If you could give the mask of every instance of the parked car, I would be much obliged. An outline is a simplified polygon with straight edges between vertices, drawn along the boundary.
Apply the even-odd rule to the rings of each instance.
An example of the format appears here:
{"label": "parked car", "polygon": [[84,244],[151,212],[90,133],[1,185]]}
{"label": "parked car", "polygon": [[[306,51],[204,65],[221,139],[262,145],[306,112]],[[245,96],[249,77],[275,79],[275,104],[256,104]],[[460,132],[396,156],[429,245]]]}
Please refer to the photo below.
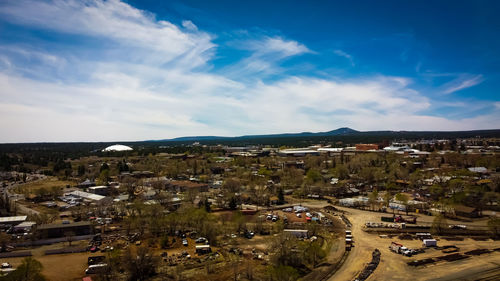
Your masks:
{"label": "parked car", "polygon": [[207,239],[203,237],[200,237],[196,239],[195,242],[198,243],[207,243]]}
{"label": "parked car", "polygon": [[2,269],[7,268],[11,268],[12,266],[10,263],[6,262],[4,263],[2,263],[1,266]]}
{"label": "parked car", "polygon": [[88,265],[93,265],[102,263],[105,259],[105,256],[90,256],[92,257],[88,257]]}
{"label": "parked car", "polygon": [[185,239],[184,238],[182,242],[183,246],[188,246],[188,241]]}

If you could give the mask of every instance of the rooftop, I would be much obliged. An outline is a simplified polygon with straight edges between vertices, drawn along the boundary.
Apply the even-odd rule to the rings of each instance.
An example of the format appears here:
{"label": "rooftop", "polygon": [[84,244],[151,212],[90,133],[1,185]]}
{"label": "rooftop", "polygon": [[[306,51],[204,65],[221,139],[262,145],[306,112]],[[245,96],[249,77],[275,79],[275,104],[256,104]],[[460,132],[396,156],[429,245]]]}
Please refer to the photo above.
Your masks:
{"label": "rooftop", "polygon": [[66,228],[69,228],[81,226],[89,226],[92,224],[88,221],[79,221],[81,222],[77,222],[66,224],[45,224],[41,225],[36,229],[40,230],[47,229]]}
{"label": "rooftop", "polygon": [[97,201],[99,201],[105,198],[105,196],[94,194],[86,192],[76,190],[66,194],[71,195],[79,197],[86,199]]}
{"label": "rooftop", "polygon": [[11,216],[7,217],[0,217],[0,223],[7,223],[12,222],[25,221],[27,218],[27,216]]}

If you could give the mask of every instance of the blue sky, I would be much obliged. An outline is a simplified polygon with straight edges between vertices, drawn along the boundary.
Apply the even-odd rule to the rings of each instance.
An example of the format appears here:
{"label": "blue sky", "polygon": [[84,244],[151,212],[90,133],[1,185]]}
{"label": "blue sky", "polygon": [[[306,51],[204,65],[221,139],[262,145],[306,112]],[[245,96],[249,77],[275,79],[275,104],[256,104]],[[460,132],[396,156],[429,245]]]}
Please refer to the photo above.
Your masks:
{"label": "blue sky", "polygon": [[346,126],[359,130],[467,130],[500,128],[500,18],[500,4],[496,1],[140,1],[75,1],[28,1],[8,0],[0,2],[0,128],[0,142],[69,141],[101,141],[159,139],[190,135],[237,135],[329,130]]}

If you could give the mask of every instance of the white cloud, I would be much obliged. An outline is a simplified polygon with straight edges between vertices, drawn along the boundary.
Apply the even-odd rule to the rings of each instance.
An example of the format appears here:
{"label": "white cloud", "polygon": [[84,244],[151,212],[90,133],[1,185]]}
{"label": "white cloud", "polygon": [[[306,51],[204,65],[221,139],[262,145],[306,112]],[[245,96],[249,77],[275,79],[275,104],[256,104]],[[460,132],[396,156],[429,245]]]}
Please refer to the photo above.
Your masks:
{"label": "white cloud", "polygon": [[151,14],[133,7],[117,0],[103,1],[99,0],[91,1],[80,1],[74,0],[45,2],[41,1],[22,0],[9,2],[0,6],[0,15],[11,22],[53,30],[64,33],[98,37],[104,40],[111,39],[119,43],[123,52],[127,53],[132,49],[137,57],[148,63],[163,64],[172,62],[190,69],[203,65],[212,57],[212,50],[215,46],[210,35],[203,32],[193,32],[186,33],[182,31],[175,25],[166,21],[158,20]]}
{"label": "white cloud", "polygon": [[443,85],[444,90],[443,91],[444,94],[449,94],[468,88],[472,87],[479,84],[483,82],[484,80],[482,75],[473,75],[475,76],[467,75],[460,75],[459,77]]}
{"label": "white cloud", "polygon": [[333,50],[334,54],[338,55],[338,56],[346,58],[348,61],[349,59],[350,64],[353,66],[355,66],[355,64],[351,55],[341,50]]}
{"label": "white cloud", "polygon": [[[313,52],[301,43],[279,37],[266,37],[259,40],[251,40],[241,44],[252,53],[225,72],[212,72],[209,64],[216,46],[211,35],[195,29],[191,22],[184,20],[182,29],[169,22],[156,20],[155,16],[115,0],[103,2],[104,1],[54,1],[49,4],[37,1],[14,1],[0,4],[0,15],[18,24],[35,25],[44,29],[100,39],[102,46],[84,46],[58,53],[20,46],[0,46],[0,116],[8,118],[0,118],[0,142],[39,141],[102,141],[158,139],[189,135],[232,135],[329,130],[342,126],[348,126],[361,130],[384,129],[427,130],[492,128],[500,123],[498,114],[485,115],[456,121],[422,114],[431,107],[432,101],[411,88],[412,80],[402,77],[375,76],[350,79],[333,78],[329,79],[284,76],[278,80],[263,82],[260,76],[281,72],[279,62],[291,57]],[[76,51],[86,55],[72,55]]]}

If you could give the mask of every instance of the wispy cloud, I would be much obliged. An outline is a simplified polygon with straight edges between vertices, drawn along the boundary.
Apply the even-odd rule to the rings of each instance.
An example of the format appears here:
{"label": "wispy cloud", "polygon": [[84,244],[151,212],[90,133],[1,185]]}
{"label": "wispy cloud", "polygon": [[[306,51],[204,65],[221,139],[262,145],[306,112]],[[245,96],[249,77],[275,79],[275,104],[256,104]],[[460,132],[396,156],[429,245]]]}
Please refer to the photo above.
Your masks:
{"label": "wispy cloud", "polygon": [[250,55],[232,65],[231,65],[224,70],[224,74],[229,76],[235,79],[239,79],[243,78],[247,79],[251,77],[259,79],[263,76],[276,74],[282,71],[280,67],[280,63],[289,58],[294,56],[298,56],[309,53],[315,53],[304,45],[296,41],[286,39],[278,36],[274,37],[264,36],[264,37],[257,39],[240,40],[232,43],[235,48],[250,51]]}
{"label": "wispy cloud", "polygon": [[443,93],[445,94],[449,94],[468,88],[472,87],[481,83],[485,80],[484,79],[482,75],[473,75],[475,76],[467,75],[460,75],[459,77],[443,85]]}
{"label": "wispy cloud", "polygon": [[355,64],[352,56],[344,51],[343,51],[339,49],[333,51],[335,55],[336,54],[338,56],[346,58],[350,63],[353,66],[355,66]]}
{"label": "wispy cloud", "polygon": [[292,40],[286,40],[280,37],[276,37],[272,38],[268,37],[263,40],[258,42],[254,42],[254,45],[255,51],[261,54],[274,53],[279,53],[282,57],[286,57],[293,56],[306,53],[311,52],[306,46],[296,41]]}
{"label": "wispy cloud", "polygon": [[182,26],[187,29],[191,31],[198,31],[198,28],[197,27],[192,21],[188,20],[183,20],[182,22]]}

